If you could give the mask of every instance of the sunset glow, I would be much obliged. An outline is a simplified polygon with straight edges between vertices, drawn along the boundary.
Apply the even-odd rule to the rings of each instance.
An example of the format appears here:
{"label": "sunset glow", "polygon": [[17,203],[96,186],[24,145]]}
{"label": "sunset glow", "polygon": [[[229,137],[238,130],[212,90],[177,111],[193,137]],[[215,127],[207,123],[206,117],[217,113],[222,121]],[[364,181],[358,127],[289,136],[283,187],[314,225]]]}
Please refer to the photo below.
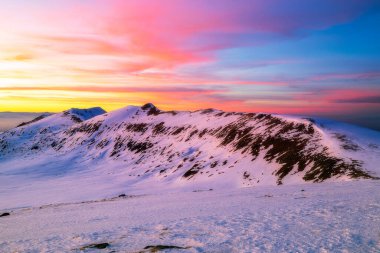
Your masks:
{"label": "sunset glow", "polygon": [[0,19],[0,111],[30,112],[59,111],[72,107],[101,106],[108,111],[132,104],[140,105],[150,101],[162,109],[191,110],[211,107],[230,111],[261,111],[275,113],[326,115],[371,115],[380,114],[380,6],[378,1],[365,0],[291,1],[228,0],[125,0],[81,0],[50,1],[46,0],[23,1],[5,0],[1,2]]}

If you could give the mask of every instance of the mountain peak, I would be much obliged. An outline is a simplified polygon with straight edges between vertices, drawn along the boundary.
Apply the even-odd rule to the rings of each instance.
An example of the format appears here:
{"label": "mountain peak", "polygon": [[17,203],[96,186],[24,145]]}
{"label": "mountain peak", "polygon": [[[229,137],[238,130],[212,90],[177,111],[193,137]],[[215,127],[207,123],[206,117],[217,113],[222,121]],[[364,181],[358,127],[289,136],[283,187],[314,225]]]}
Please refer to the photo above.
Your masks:
{"label": "mountain peak", "polygon": [[146,114],[151,115],[157,115],[161,112],[160,111],[156,106],[151,103],[148,103],[144,105],[141,108],[142,110],[147,111],[149,112]]}
{"label": "mountain peak", "polygon": [[156,107],[154,104],[150,103],[148,103],[144,104],[141,108],[141,109],[145,110],[153,108],[157,108]]}

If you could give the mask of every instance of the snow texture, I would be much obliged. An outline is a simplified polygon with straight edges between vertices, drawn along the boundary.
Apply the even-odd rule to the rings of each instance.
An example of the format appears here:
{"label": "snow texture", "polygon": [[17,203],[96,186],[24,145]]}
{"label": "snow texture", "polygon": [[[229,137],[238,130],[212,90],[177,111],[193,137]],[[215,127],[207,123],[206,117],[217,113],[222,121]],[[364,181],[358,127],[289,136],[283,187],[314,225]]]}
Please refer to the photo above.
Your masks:
{"label": "snow texture", "polygon": [[112,199],[80,203],[69,203],[14,210],[10,216],[0,218],[0,252],[102,252],[104,251],[85,247],[89,245],[109,243],[105,252],[152,252],[148,246],[173,246],[183,248],[167,249],[162,252],[357,252],[374,253],[380,251],[380,185],[378,181],[365,180],[358,182],[334,182],[318,184],[274,186],[265,186],[230,190],[210,191],[206,189],[193,192],[186,192],[171,194],[160,194],[118,197]]}

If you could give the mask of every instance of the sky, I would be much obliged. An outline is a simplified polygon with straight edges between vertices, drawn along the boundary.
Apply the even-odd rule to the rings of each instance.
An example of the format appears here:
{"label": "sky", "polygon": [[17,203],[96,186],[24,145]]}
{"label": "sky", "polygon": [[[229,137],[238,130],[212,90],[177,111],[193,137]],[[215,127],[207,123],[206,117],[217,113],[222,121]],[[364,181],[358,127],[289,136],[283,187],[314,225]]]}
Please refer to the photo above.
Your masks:
{"label": "sky", "polygon": [[100,106],[107,110],[112,110],[129,105],[138,105],[151,102],[161,109],[176,110],[192,110],[204,108],[216,108],[228,111],[241,111],[320,116],[356,123],[380,130],[380,1],[374,0],[148,0],[1,0],[0,21],[0,111],[23,112],[56,112],[75,107],[83,108]]}

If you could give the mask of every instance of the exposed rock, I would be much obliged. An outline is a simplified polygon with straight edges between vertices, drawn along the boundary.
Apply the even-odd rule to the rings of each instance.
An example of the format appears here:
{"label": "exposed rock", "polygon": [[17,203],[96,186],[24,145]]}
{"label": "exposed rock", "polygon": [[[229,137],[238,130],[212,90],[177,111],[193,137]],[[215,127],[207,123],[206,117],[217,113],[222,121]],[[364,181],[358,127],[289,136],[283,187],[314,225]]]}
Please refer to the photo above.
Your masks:
{"label": "exposed rock", "polygon": [[10,216],[10,213],[9,212],[5,212],[1,214],[0,213],[0,217]]}
{"label": "exposed rock", "polygon": [[87,245],[81,247],[80,250],[93,249],[105,249],[109,247],[111,245],[108,243],[96,243]]}

